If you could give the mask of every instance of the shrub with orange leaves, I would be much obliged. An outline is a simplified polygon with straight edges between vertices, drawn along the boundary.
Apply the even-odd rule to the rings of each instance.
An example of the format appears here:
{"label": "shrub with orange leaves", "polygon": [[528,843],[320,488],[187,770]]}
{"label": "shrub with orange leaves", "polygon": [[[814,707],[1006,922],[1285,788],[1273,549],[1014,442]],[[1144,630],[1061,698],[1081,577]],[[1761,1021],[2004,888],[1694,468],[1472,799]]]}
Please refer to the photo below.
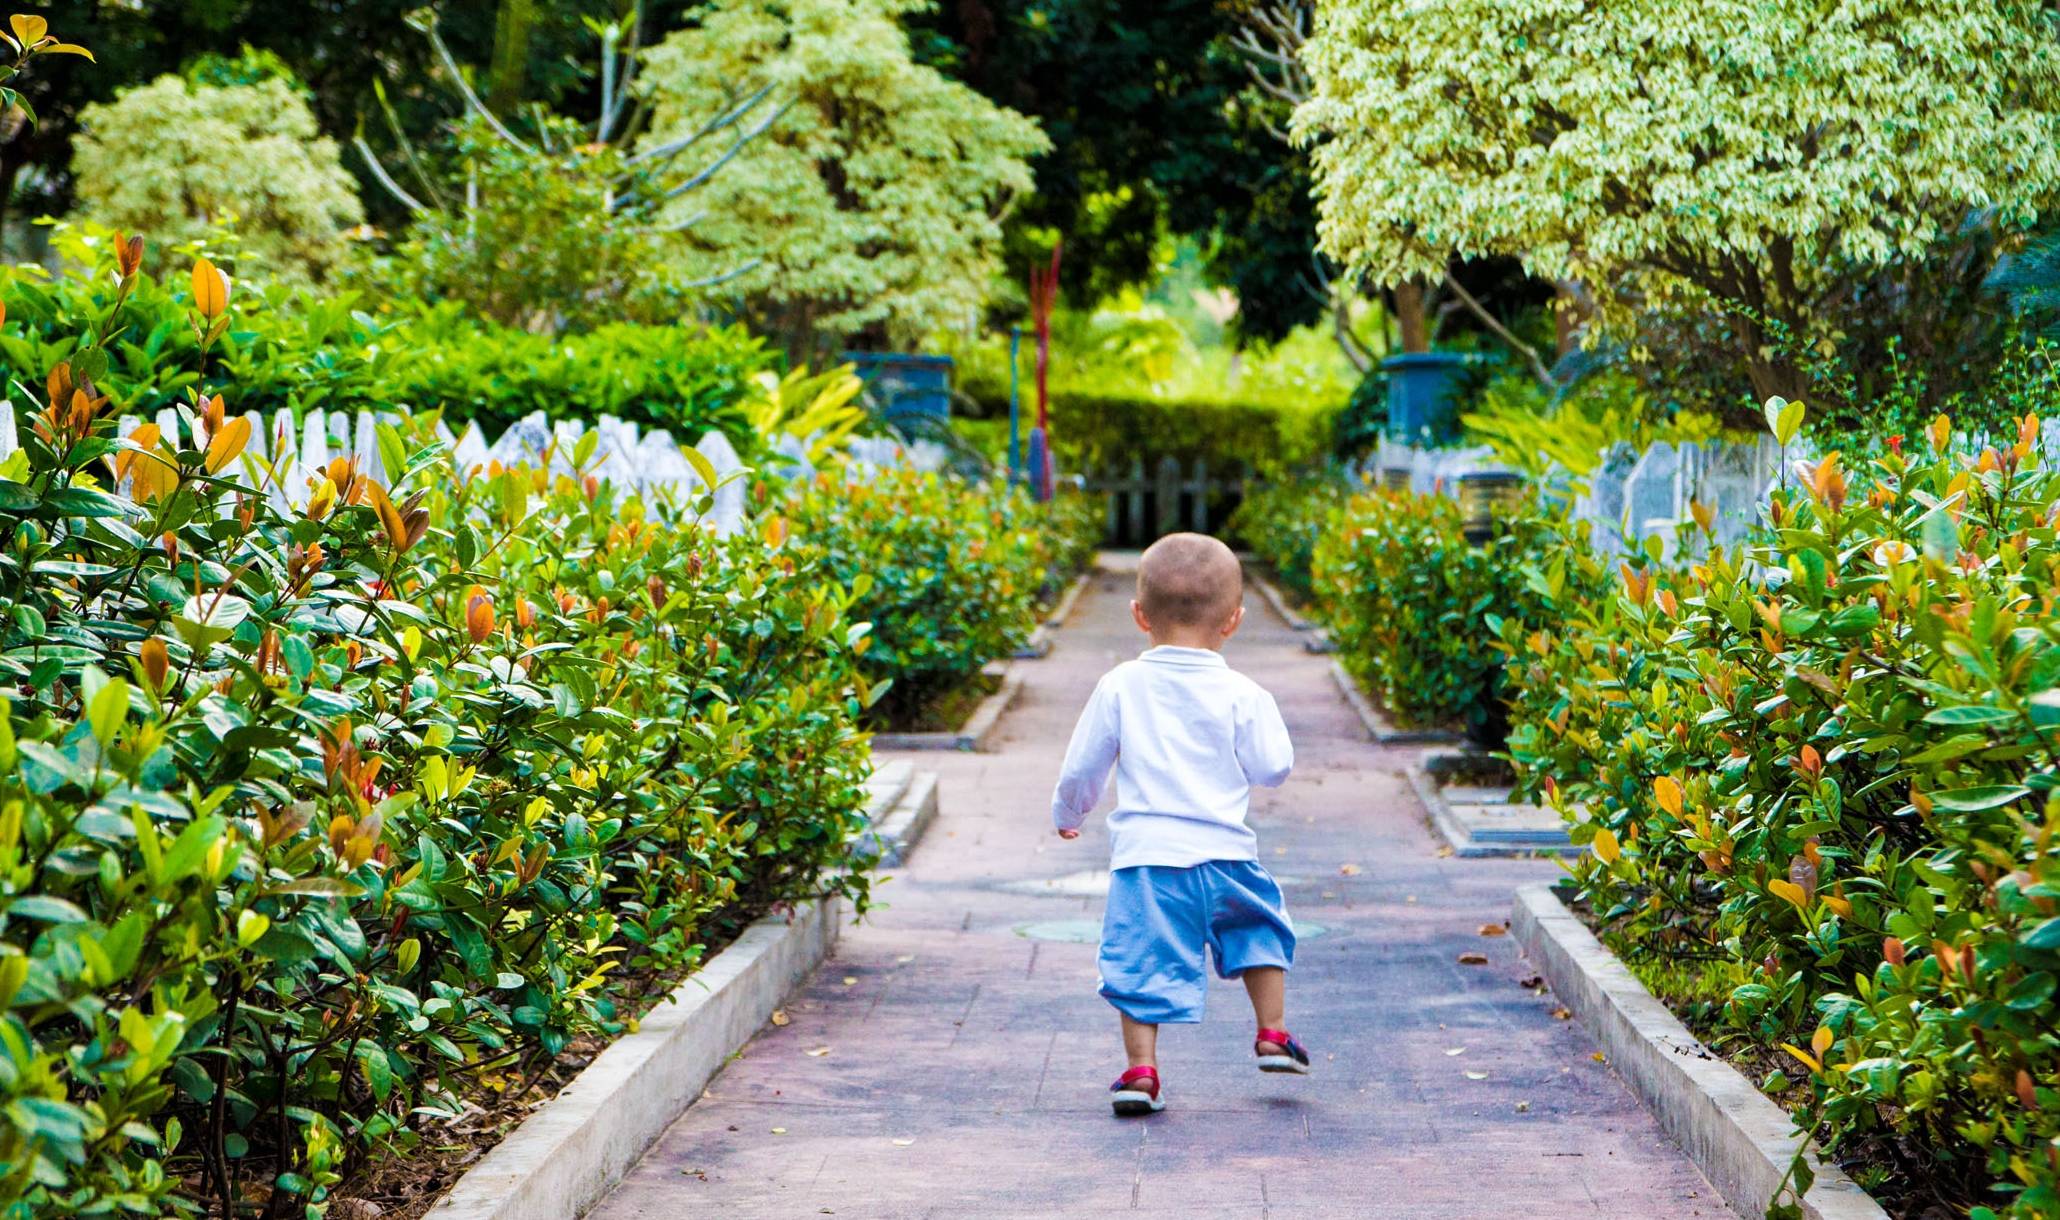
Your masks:
{"label": "shrub with orange leaves", "polygon": [[[1787,1061],[1766,1083],[1827,1144],[1886,1152],[1872,1179],[1903,1200],[1983,1198],[1975,1215],[2052,1216],[2060,1203],[2060,781],[2060,454],[2040,453],[2037,419],[2018,420],[2009,447],[1969,450],[1942,415],[1927,429],[1926,446],[1886,445],[1863,472],[1834,455],[1796,468],[1769,513],[1781,525],[1728,550],[1694,538],[1668,563],[1635,556],[1612,597],[1554,596],[1542,627],[1504,630],[1513,704],[1509,753],[1525,783],[1568,813],[1576,840],[1594,847],[1573,869],[1609,940],[1640,970],[1664,979],[1685,960],[1730,987],[1699,1013],[1711,1033],[1746,1038]],[[1577,554],[1581,591],[1603,573],[1601,560]],[[1863,477],[1874,493],[1852,498],[1847,480]]]}
{"label": "shrub with orange leaves", "polygon": [[[381,430],[391,486],[344,458],[284,495],[251,440],[231,362],[204,364],[179,405],[181,445],[149,423],[116,435],[125,402],[99,387],[108,343],[130,324],[119,283],[109,313],[95,309],[36,378],[50,398],[0,469],[0,543],[12,574],[0,639],[0,1168],[0,1215],[234,1214],[259,1197],[276,1213],[320,1215],[374,1155],[419,1145],[432,1125],[464,1114],[484,1072],[623,1031],[653,980],[678,976],[772,905],[836,893],[865,904],[866,861],[853,859],[870,762],[854,717],[877,690],[859,671],[854,589],[814,556],[749,535],[721,541],[677,506],[625,496],[604,471],[551,481],[530,470],[458,472],[424,419]],[[187,315],[206,354],[235,309],[219,275],[196,267]],[[143,249],[123,242],[122,280],[145,277]]]}

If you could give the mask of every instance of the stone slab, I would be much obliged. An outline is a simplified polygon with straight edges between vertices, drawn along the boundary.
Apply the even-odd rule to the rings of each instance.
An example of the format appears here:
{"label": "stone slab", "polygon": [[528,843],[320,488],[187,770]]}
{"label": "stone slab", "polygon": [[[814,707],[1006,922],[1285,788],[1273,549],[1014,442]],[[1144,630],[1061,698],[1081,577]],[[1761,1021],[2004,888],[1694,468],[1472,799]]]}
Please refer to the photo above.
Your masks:
{"label": "stone slab", "polygon": [[1538,806],[1455,804],[1448,802],[1435,778],[1420,763],[1409,768],[1408,775],[1435,828],[1456,856],[1467,858],[1545,853],[1576,854],[1583,849],[1572,846],[1558,812]]}
{"label": "stone slab", "polygon": [[[1742,1074],[1699,1042],[1629,971],[1560,900],[1551,884],[1537,883],[1518,888],[1511,931],[1554,992],[1596,1040],[1614,1068],[1741,1216],[1763,1216],[1801,1143],[1789,1116]],[[1812,1157],[1817,1182],[1802,1203],[1807,1220],[1888,1220],[1887,1213],[1843,1172]]]}

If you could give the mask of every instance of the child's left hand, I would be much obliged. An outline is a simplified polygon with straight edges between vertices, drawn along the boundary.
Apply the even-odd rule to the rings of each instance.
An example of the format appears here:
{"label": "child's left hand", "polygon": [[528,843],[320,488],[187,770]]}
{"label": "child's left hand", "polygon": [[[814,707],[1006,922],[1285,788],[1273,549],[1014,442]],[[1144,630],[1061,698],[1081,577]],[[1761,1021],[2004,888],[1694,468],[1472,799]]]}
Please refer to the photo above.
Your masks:
{"label": "child's left hand", "polygon": [[1078,838],[1081,832],[1077,829],[1060,829],[1056,832],[1061,839],[1070,841]]}

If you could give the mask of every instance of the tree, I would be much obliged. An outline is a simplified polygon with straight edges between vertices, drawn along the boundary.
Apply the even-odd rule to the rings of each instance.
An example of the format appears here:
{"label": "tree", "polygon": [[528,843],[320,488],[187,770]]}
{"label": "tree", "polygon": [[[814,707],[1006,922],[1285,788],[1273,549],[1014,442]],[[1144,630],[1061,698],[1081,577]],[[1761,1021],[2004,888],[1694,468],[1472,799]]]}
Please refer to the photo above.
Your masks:
{"label": "tree", "polygon": [[334,266],[346,251],[345,229],[362,221],[362,208],[335,142],[319,135],[307,101],[291,84],[274,76],[248,84],[210,85],[167,76],[81,111],[82,136],[75,145],[73,168],[81,208],[95,221],[166,243],[207,238],[216,223],[227,221],[253,264],[274,275],[319,276]]}
{"label": "tree", "polygon": [[1340,0],[1322,7],[1304,59],[1315,89],[1293,120],[1315,157],[1323,248],[1382,285],[1440,274],[1453,256],[1514,255],[1536,275],[1573,282],[1599,310],[1599,335],[1624,333],[1635,317],[1733,313],[1720,332],[1759,396],[1799,393],[1805,378],[1797,350],[1840,336],[1843,318],[1895,307],[1897,278],[1972,228],[2008,231],[2025,225],[2060,192],[2060,49],[2044,5],[2006,0],[1891,0],[1862,6],[1821,0],[1776,5],[1750,0]]}
{"label": "tree", "polygon": [[[663,222],[659,216],[673,201],[688,201],[783,113],[768,103],[771,85],[734,98],[689,131],[632,152],[630,145],[644,133],[651,109],[635,96],[644,7],[637,2],[622,20],[591,24],[600,44],[596,118],[585,124],[532,105],[524,119],[504,119],[477,91],[441,34],[433,11],[410,18],[432,51],[444,83],[465,112],[443,157],[418,150],[380,89],[375,94],[395,143],[400,171],[391,171],[361,133],[353,142],[373,179],[412,216],[406,239],[378,273],[430,298],[457,300],[495,322],[540,332],[581,329],[614,319],[654,323],[678,321],[699,291],[756,268],[756,260],[701,278],[689,273],[678,233],[690,223]],[[704,141],[725,140],[727,150],[696,158]]]}
{"label": "tree", "polygon": [[1049,146],[1034,123],[912,59],[898,16],[916,7],[914,0],[718,0],[650,51],[642,78],[653,105],[651,126],[639,148],[661,147],[704,126],[756,92],[769,91],[784,108],[768,129],[690,199],[670,204],[670,217],[710,271],[749,265],[729,289],[761,323],[782,334],[795,354],[827,337],[905,344],[938,327],[963,325],[976,316],[998,262],[1003,212],[1033,184],[1027,159]]}

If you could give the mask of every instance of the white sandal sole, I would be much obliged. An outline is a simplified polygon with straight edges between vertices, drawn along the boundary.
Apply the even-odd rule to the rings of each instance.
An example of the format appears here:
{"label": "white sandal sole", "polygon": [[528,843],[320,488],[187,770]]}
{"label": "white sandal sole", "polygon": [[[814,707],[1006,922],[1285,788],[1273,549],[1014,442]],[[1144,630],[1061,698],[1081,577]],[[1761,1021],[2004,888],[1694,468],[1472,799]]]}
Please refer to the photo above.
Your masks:
{"label": "white sandal sole", "polygon": [[1165,1108],[1165,1101],[1143,1091],[1126,1090],[1113,1093],[1111,1104],[1114,1114],[1119,1117],[1137,1117],[1159,1112]]}
{"label": "white sandal sole", "polygon": [[1256,1064],[1261,1072],[1300,1074],[1305,1075],[1309,1073],[1309,1066],[1286,1054],[1259,1056]]}

